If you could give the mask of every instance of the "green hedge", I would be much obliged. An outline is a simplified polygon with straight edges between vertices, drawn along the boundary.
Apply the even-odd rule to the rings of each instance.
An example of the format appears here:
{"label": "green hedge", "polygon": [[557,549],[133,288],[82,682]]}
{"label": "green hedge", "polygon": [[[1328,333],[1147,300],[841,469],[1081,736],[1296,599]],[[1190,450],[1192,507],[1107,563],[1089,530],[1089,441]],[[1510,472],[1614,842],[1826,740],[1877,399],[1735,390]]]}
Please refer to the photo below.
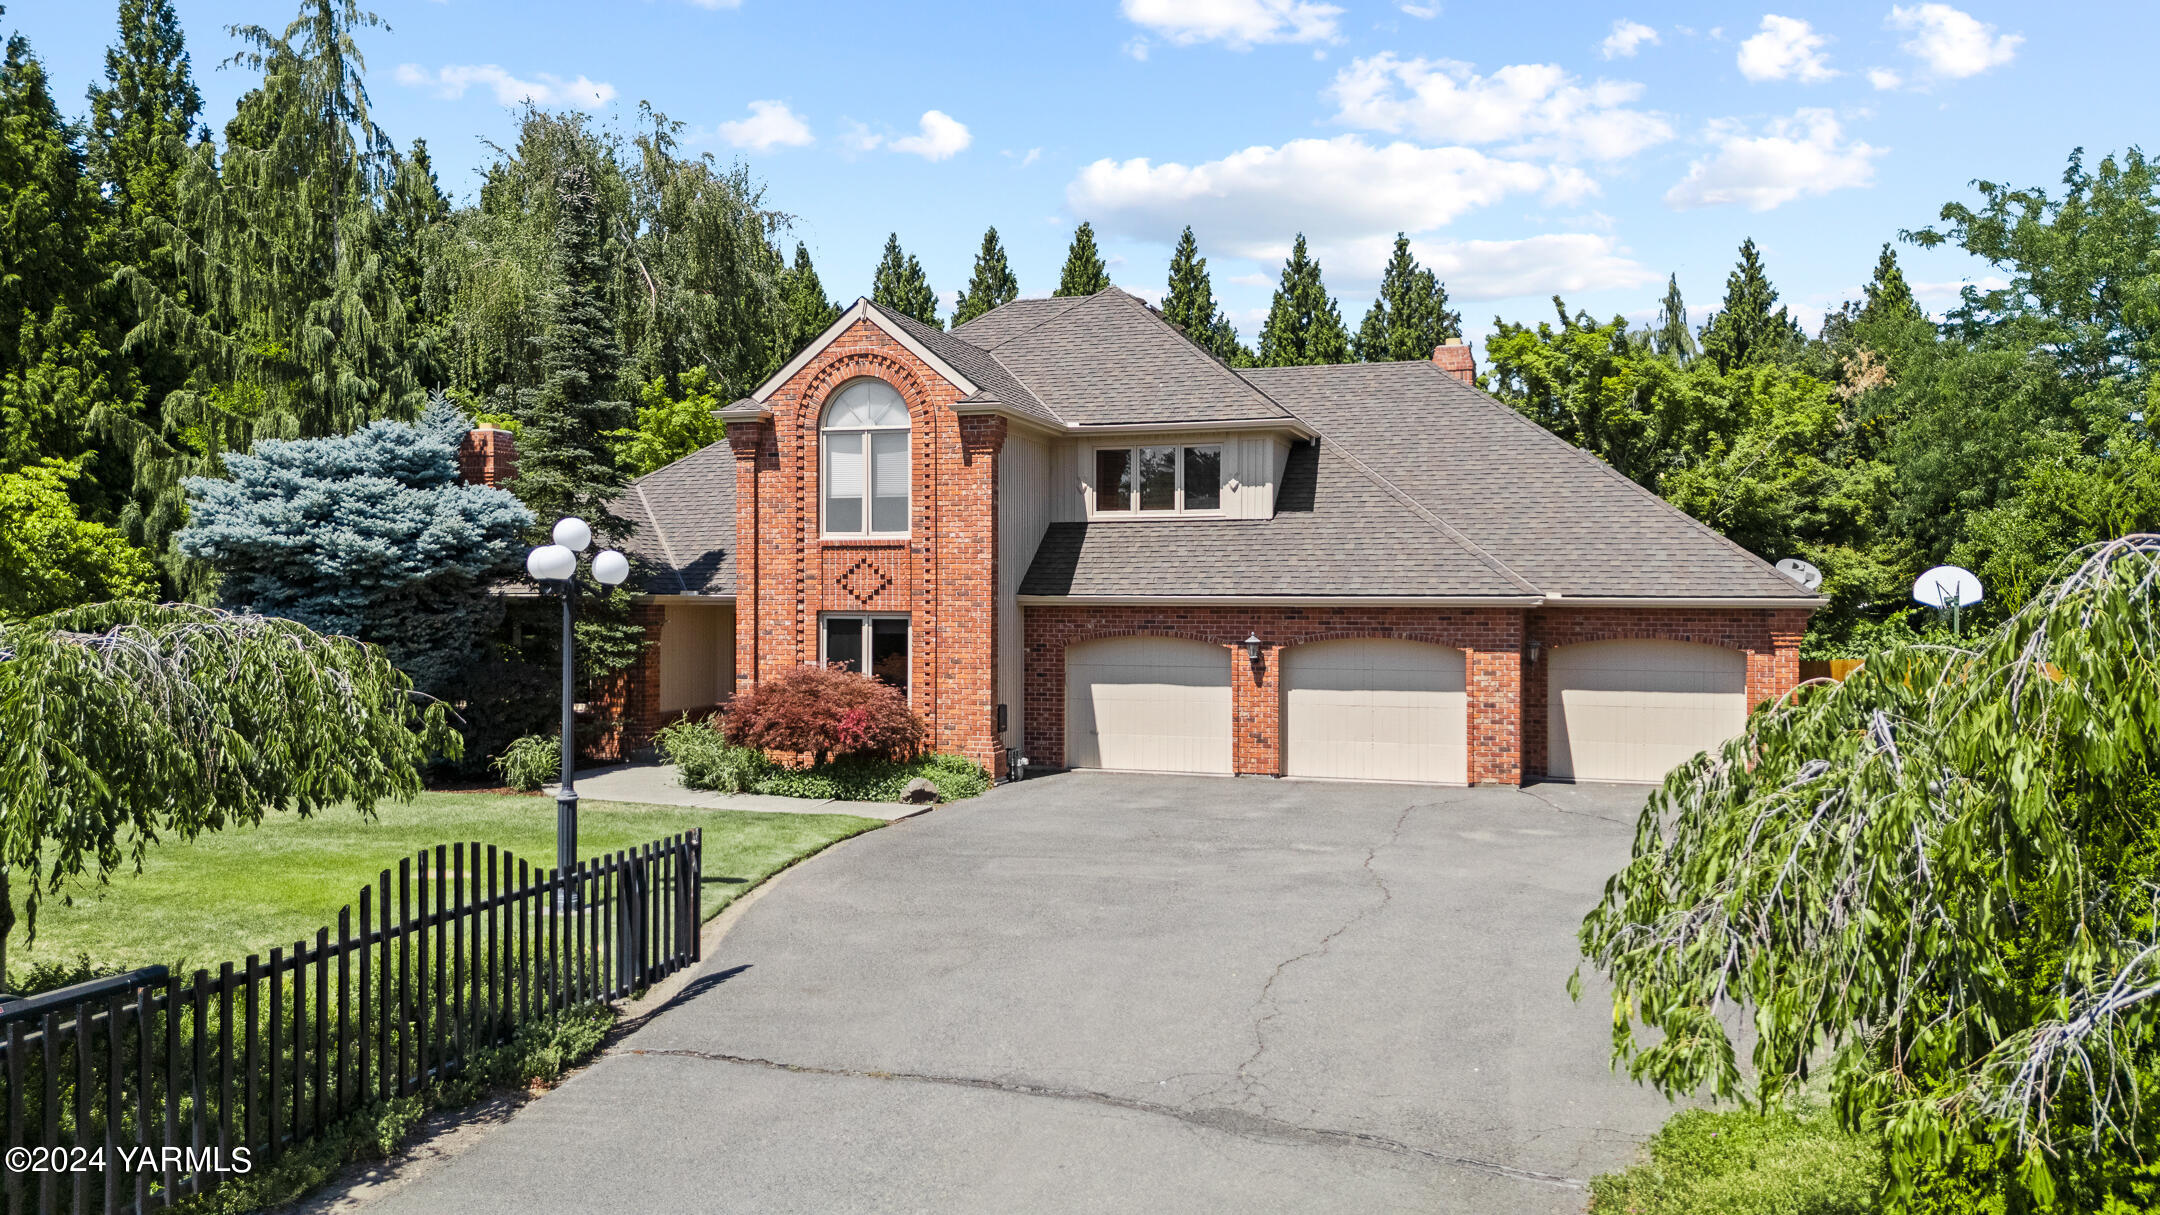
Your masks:
{"label": "green hedge", "polygon": [[979,795],[990,787],[990,777],[979,765],[961,756],[939,753],[904,762],[847,756],[800,771],[774,763],[758,750],[729,744],[711,722],[684,720],[661,730],[654,741],[676,766],[686,787],[729,793],[753,793],[800,798],[882,802],[899,801],[907,785],[917,777],[927,778],[937,787],[941,801],[950,802]]}

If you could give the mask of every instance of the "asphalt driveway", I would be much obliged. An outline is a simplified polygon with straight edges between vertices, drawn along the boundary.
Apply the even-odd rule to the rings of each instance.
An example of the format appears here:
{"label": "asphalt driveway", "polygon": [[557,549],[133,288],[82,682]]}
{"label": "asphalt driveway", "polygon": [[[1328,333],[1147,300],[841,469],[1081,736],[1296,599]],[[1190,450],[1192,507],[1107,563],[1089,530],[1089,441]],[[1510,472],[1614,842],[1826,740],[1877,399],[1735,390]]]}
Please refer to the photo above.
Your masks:
{"label": "asphalt driveway", "polygon": [[1576,924],[1626,853],[1642,790],[1547,785],[1524,791],[1076,774],[1033,780],[860,838],[788,875],[743,916],[681,1000],[554,1093],[528,1106],[466,1154],[385,1201],[385,1210],[418,1212],[651,1211],[1582,1211],[1590,1175],[1626,1162],[1669,1107],[1607,1068],[1607,1004],[1566,998]]}

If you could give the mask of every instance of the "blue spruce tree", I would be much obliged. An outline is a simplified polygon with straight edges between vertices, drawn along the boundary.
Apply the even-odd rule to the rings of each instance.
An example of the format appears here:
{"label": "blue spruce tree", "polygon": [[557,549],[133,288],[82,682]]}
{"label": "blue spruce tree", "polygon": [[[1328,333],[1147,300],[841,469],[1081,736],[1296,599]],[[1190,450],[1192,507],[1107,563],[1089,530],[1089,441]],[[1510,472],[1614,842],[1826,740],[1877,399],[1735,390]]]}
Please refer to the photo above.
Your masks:
{"label": "blue spruce tree", "polygon": [[294,620],[320,632],[349,635],[375,644],[424,691],[438,692],[484,655],[502,609],[488,590],[495,579],[516,574],[533,515],[506,491],[461,482],[456,454],[469,421],[439,395],[416,423],[379,421],[339,438],[258,441],[249,453],[225,455],[230,480],[198,477],[185,481],[191,519],[178,538],[181,551],[204,561],[220,575],[219,598],[228,607]]}

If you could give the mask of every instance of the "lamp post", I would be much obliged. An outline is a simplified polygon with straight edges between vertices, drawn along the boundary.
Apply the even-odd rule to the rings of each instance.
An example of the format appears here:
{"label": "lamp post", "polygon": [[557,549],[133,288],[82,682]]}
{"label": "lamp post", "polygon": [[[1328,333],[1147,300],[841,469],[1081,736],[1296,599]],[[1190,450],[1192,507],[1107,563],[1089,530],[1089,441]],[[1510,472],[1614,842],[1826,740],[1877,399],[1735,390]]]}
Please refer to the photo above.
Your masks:
{"label": "lamp post", "polygon": [[[575,862],[577,847],[577,795],[574,785],[574,603],[578,556],[592,544],[592,530],[581,518],[565,517],[554,525],[551,544],[536,547],[529,552],[526,565],[529,574],[542,585],[543,593],[556,593],[562,598],[561,747],[561,770],[557,801],[557,868],[567,871]],[[625,555],[606,548],[593,556],[590,568],[595,579],[608,587],[625,582],[629,571]]]}

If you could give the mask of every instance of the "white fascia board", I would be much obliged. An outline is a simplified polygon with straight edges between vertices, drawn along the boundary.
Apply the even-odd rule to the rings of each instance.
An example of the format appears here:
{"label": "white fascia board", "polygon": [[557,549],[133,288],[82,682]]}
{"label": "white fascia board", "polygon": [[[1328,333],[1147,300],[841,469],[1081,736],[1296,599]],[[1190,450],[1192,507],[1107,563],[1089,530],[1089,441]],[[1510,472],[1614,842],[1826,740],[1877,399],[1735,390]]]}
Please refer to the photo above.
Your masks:
{"label": "white fascia board", "polygon": [[1023,412],[995,400],[983,401],[961,401],[950,407],[956,416],[995,416],[1004,418],[1014,427],[1028,431],[1042,437],[1055,438],[1067,437],[1072,433],[1070,429],[1053,424],[1037,415]]}
{"label": "white fascia board", "polygon": [[1822,608],[1830,602],[1825,598],[1812,596],[1804,597],[1598,597],[1549,594],[1544,606],[1557,608],[1576,607],[1721,608]]}
{"label": "white fascia board", "polygon": [[1424,596],[1259,595],[1249,596],[1135,595],[1021,595],[1015,597],[1021,605],[1106,606],[1221,606],[1226,607],[1325,606],[1492,608],[1528,609],[1542,606],[1545,601],[1539,596]]}
{"label": "white fascia board", "polygon": [[868,320],[965,394],[978,392],[978,386],[903,330],[885,320],[866,298],[859,297],[833,324],[752,393],[750,399],[762,403],[857,321]]}
{"label": "white fascia board", "polygon": [[1070,424],[1065,431],[1068,435],[1115,437],[1161,433],[1223,432],[1288,432],[1304,439],[1317,438],[1317,432],[1295,417],[1266,417],[1220,421],[1198,421],[1100,424]]}

